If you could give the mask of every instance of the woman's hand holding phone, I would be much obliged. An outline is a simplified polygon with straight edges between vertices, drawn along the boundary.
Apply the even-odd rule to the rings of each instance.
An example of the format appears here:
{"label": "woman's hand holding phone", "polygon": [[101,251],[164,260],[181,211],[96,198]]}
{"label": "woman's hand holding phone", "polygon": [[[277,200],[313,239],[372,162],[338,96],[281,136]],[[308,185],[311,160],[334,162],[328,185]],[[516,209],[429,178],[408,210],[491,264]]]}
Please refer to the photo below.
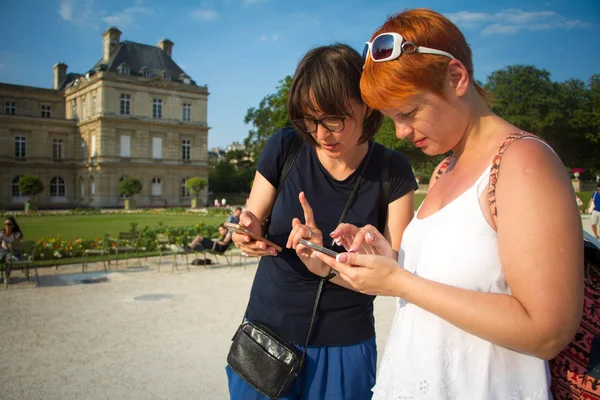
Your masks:
{"label": "woman's hand holding phone", "polygon": [[295,249],[300,259],[312,273],[322,277],[327,276],[332,269],[313,255],[314,250],[298,242],[301,239],[305,239],[311,242],[322,246],[323,242],[323,237],[322,233],[318,228],[315,223],[313,211],[308,202],[304,192],[299,193],[299,200],[303,209],[305,222],[303,225],[299,218],[292,219],[292,230],[288,238],[286,247]]}
{"label": "woman's hand holding phone", "polygon": [[383,235],[378,231],[376,227],[369,225],[359,228],[351,224],[342,223],[330,235],[339,246],[343,246],[348,252],[360,254],[369,254],[386,256],[396,260],[398,255],[396,251],[394,251],[389,243]]}
{"label": "woman's hand holding phone", "polygon": [[[236,247],[240,248],[242,251],[250,256],[273,256],[277,255],[277,249],[268,245],[266,242],[253,239],[249,235],[236,232],[232,232],[232,240]],[[239,224],[255,234],[259,237],[261,236],[261,222],[251,211],[244,211],[240,216],[240,220]]]}

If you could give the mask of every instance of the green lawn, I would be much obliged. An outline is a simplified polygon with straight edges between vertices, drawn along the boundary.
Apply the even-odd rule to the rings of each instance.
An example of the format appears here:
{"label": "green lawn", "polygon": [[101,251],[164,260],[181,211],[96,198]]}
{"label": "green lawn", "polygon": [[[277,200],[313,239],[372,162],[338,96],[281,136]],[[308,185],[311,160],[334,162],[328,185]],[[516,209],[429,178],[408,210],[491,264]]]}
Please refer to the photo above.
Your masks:
{"label": "green lawn", "polygon": [[[101,237],[105,232],[114,237],[118,236],[118,232],[130,230],[130,222],[138,223],[138,229],[148,226],[155,226],[160,222],[168,226],[178,226],[193,225],[201,221],[206,224],[218,224],[224,222],[227,217],[221,216],[167,215],[125,214],[111,214],[109,215],[90,215],[76,216],[70,215],[17,218],[27,240],[36,240],[43,238],[55,237],[59,235],[64,239],[74,239],[78,238],[91,239]],[[415,193],[415,211],[419,207],[425,197],[425,193]],[[592,191],[578,194],[586,205],[591,197]]]}
{"label": "green lawn", "polygon": [[17,218],[26,240],[37,240],[43,238],[55,237],[59,235],[64,239],[74,239],[78,238],[93,239],[100,237],[106,232],[115,237],[122,231],[129,231],[131,222],[138,223],[138,229],[148,226],[155,226],[160,222],[168,226],[177,226],[194,225],[201,221],[206,224],[218,224],[225,221],[226,216],[210,217],[203,217],[191,215],[160,215],[112,214],[110,215],[92,215],[74,216],[70,215],[58,216],[31,217]]}

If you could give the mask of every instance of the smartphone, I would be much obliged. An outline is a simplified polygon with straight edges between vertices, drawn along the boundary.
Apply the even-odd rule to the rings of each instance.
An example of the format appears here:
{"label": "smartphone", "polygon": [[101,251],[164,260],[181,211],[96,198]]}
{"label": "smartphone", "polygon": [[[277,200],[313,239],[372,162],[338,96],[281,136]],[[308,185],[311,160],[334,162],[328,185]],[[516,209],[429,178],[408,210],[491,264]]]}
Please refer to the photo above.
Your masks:
{"label": "smartphone", "polygon": [[299,238],[299,243],[314,250],[335,258],[339,253],[319,245],[313,243],[305,239],[301,238],[300,240]]}
{"label": "smartphone", "polygon": [[228,230],[234,232],[246,235],[255,240],[265,242],[267,246],[275,248],[278,252],[282,252],[282,247],[255,233],[249,230],[245,227],[241,225],[225,222],[224,225]]}

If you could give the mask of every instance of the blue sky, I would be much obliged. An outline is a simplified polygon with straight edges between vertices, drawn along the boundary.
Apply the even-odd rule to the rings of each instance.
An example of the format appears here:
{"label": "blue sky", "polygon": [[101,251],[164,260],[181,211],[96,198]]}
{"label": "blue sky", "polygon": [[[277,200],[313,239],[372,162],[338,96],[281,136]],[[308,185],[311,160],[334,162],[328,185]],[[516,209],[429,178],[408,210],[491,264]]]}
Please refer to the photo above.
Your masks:
{"label": "blue sky", "polygon": [[0,25],[5,36],[0,45],[0,82],[50,88],[52,84],[52,66],[59,61],[69,64],[69,72],[86,72],[102,57],[101,33],[109,26],[116,25],[123,33],[121,39],[155,45],[160,39],[169,38],[174,42],[173,58],[199,85],[207,84],[210,92],[208,107],[209,147],[227,145],[234,141],[242,141],[250,128],[243,120],[248,108],[256,106],[263,97],[275,91],[279,81],[294,72],[295,66],[304,53],[312,47],[335,42],[347,43],[360,51],[364,43],[387,16],[407,8],[428,7],[450,17],[463,31],[473,50],[476,78],[484,82],[490,73],[507,65],[530,64],[550,71],[555,82],[574,78],[586,81],[595,73],[600,73],[600,0],[505,0],[501,1],[461,0],[382,1],[368,0],[210,0],[206,1],[102,0],[0,1]]}

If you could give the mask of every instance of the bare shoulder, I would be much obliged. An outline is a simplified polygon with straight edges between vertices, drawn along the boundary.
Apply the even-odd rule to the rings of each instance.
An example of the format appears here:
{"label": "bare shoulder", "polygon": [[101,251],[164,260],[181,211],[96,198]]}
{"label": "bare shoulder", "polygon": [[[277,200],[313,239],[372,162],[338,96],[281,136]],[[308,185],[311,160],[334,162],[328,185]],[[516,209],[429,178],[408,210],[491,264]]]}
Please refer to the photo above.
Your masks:
{"label": "bare shoulder", "polygon": [[545,143],[540,140],[534,139],[524,138],[511,143],[504,152],[500,166],[499,181],[505,174],[511,174],[513,179],[543,179],[545,178],[567,182],[570,182],[564,166],[556,153]]}

